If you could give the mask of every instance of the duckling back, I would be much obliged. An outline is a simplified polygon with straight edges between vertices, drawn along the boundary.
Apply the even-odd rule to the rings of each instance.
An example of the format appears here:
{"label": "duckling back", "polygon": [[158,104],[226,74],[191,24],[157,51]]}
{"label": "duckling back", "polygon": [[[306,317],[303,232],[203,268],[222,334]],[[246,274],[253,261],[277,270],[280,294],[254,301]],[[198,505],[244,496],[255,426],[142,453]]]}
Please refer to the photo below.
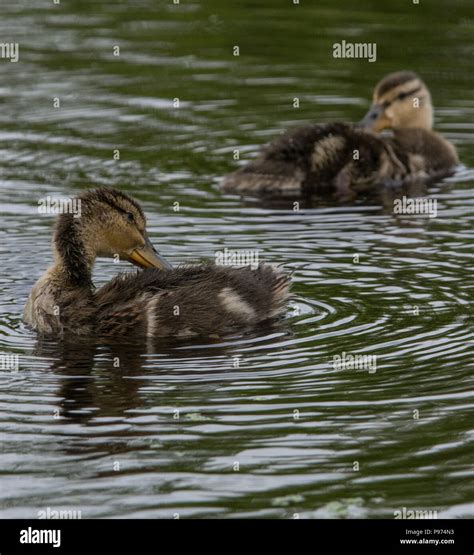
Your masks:
{"label": "duckling back", "polygon": [[220,267],[212,265],[183,266],[169,272],[152,269],[146,270],[137,275],[119,275],[96,293],[97,313],[97,332],[102,335],[117,335],[160,337],[219,336],[230,332],[249,328],[263,322],[274,319],[283,313],[289,293],[289,277],[266,264],[257,269]]}
{"label": "duckling back", "polygon": [[306,126],[284,134],[263,148],[261,153],[256,159],[245,166],[225,177],[220,188],[225,192],[244,194],[291,196],[300,195],[313,174],[318,172],[321,176],[321,186],[332,174],[335,168],[341,166],[347,156],[347,150],[344,135],[347,127],[342,124],[334,124],[330,126],[312,125]]}
{"label": "duckling back", "polygon": [[333,123],[324,125],[310,125],[285,134],[265,147],[257,159],[224,178],[221,187],[224,192],[266,196],[299,196],[305,194],[322,194],[329,193],[344,199],[373,189],[380,184],[397,182],[401,183],[408,178],[424,178],[442,170],[446,175],[458,161],[453,147],[436,133],[420,129],[405,129],[392,139],[383,137],[348,124]]}

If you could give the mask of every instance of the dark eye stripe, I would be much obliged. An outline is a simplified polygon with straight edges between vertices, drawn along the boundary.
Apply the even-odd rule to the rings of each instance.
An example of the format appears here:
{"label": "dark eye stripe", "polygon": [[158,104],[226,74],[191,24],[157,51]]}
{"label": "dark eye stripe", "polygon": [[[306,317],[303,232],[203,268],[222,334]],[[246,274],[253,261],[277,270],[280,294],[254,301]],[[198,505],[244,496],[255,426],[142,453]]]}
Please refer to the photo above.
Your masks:
{"label": "dark eye stripe", "polygon": [[400,100],[412,95],[419,91],[422,88],[419,86],[412,90],[405,92],[400,93],[397,98],[400,99]]}
{"label": "dark eye stripe", "polygon": [[398,93],[400,94],[392,100],[390,101],[386,101],[381,105],[384,109],[388,108],[391,104],[397,100],[401,100],[414,94],[420,90],[421,90],[421,86],[419,86],[407,92]]}

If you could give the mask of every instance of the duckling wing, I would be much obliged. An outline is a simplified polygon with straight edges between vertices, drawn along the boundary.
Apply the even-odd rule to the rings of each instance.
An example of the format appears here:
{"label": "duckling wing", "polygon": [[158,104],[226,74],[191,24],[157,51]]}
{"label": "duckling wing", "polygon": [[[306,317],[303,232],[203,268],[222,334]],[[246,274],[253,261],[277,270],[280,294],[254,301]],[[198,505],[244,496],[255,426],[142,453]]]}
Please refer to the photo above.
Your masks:
{"label": "duckling wing", "polygon": [[289,277],[270,266],[264,265],[257,269],[220,267],[211,264],[179,267],[169,273],[149,268],[137,275],[131,274],[118,277],[96,293],[100,334],[181,337],[200,335],[218,335],[247,328],[280,315],[284,309],[289,293]]}
{"label": "duckling wing", "polygon": [[257,159],[224,178],[221,187],[223,191],[244,194],[290,196],[301,195],[308,187],[324,189],[347,163],[350,152],[348,139],[352,132],[352,126],[340,123],[321,125],[309,125],[284,134],[264,148]]}

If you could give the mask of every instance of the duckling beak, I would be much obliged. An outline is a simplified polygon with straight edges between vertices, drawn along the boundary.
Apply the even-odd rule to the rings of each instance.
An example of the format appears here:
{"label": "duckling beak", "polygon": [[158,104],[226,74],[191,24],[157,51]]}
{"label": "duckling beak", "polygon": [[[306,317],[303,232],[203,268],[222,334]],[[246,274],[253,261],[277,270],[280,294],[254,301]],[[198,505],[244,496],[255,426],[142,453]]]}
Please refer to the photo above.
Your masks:
{"label": "duckling beak", "polygon": [[128,254],[127,259],[132,263],[141,268],[149,268],[154,267],[163,270],[172,270],[173,266],[161,256],[150,241],[146,235],[145,240],[145,245],[141,248],[135,249]]}
{"label": "duckling beak", "polygon": [[379,104],[373,104],[369,110],[362,120],[358,123],[358,127],[361,127],[365,129],[371,130],[375,128],[378,121],[381,117],[383,113],[383,107]]}

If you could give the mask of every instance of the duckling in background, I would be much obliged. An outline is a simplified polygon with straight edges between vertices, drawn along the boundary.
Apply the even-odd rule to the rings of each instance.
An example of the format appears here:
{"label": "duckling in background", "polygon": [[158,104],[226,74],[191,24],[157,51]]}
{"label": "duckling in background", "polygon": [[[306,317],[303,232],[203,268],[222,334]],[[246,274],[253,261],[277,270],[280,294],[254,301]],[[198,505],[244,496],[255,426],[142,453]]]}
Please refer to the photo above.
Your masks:
{"label": "duckling in background", "polygon": [[[147,236],[145,215],[137,202],[129,196],[113,188],[101,188],[79,194],[81,213],[79,219],[71,214],[61,214],[58,218],[53,238],[54,262],[33,287],[24,310],[24,321],[35,330],[44,334],[62,336],[67,334],[139,338],[148,337],[171,337],[214,336],[247,329],[260,323],[273,320],[283,313],[289,293],[289,277],[269,265],[260,265],[258,269],[222,267],[210,264],[173,267],[155,250]],[[119,275],[96,291],[92,282],[92,270],[96,257],[115,257],[117,256],[145,269],[141,272]]]}
{"label": "duckling in background", "polygon": [[[291,197],[310,194],[332,194],[342,200],[352,200],[360,193],[377,189],[378,185],[396,185],[418,181],[432,181],[452,174],[459,161],[454,146],[433,130],[433,111],[430,93],[423,81],[413,72],[403,71],[387,75],[375,87],[372,107],[358,126],[344,123],[331,123],[323,125],[309,125],[286,133],[263,148],[257,159],[229,175],[222,181],[221,188],[224,192],[241,194]],[[392,136],[386,137],[376,134],[384,129],[392,129]]]}

